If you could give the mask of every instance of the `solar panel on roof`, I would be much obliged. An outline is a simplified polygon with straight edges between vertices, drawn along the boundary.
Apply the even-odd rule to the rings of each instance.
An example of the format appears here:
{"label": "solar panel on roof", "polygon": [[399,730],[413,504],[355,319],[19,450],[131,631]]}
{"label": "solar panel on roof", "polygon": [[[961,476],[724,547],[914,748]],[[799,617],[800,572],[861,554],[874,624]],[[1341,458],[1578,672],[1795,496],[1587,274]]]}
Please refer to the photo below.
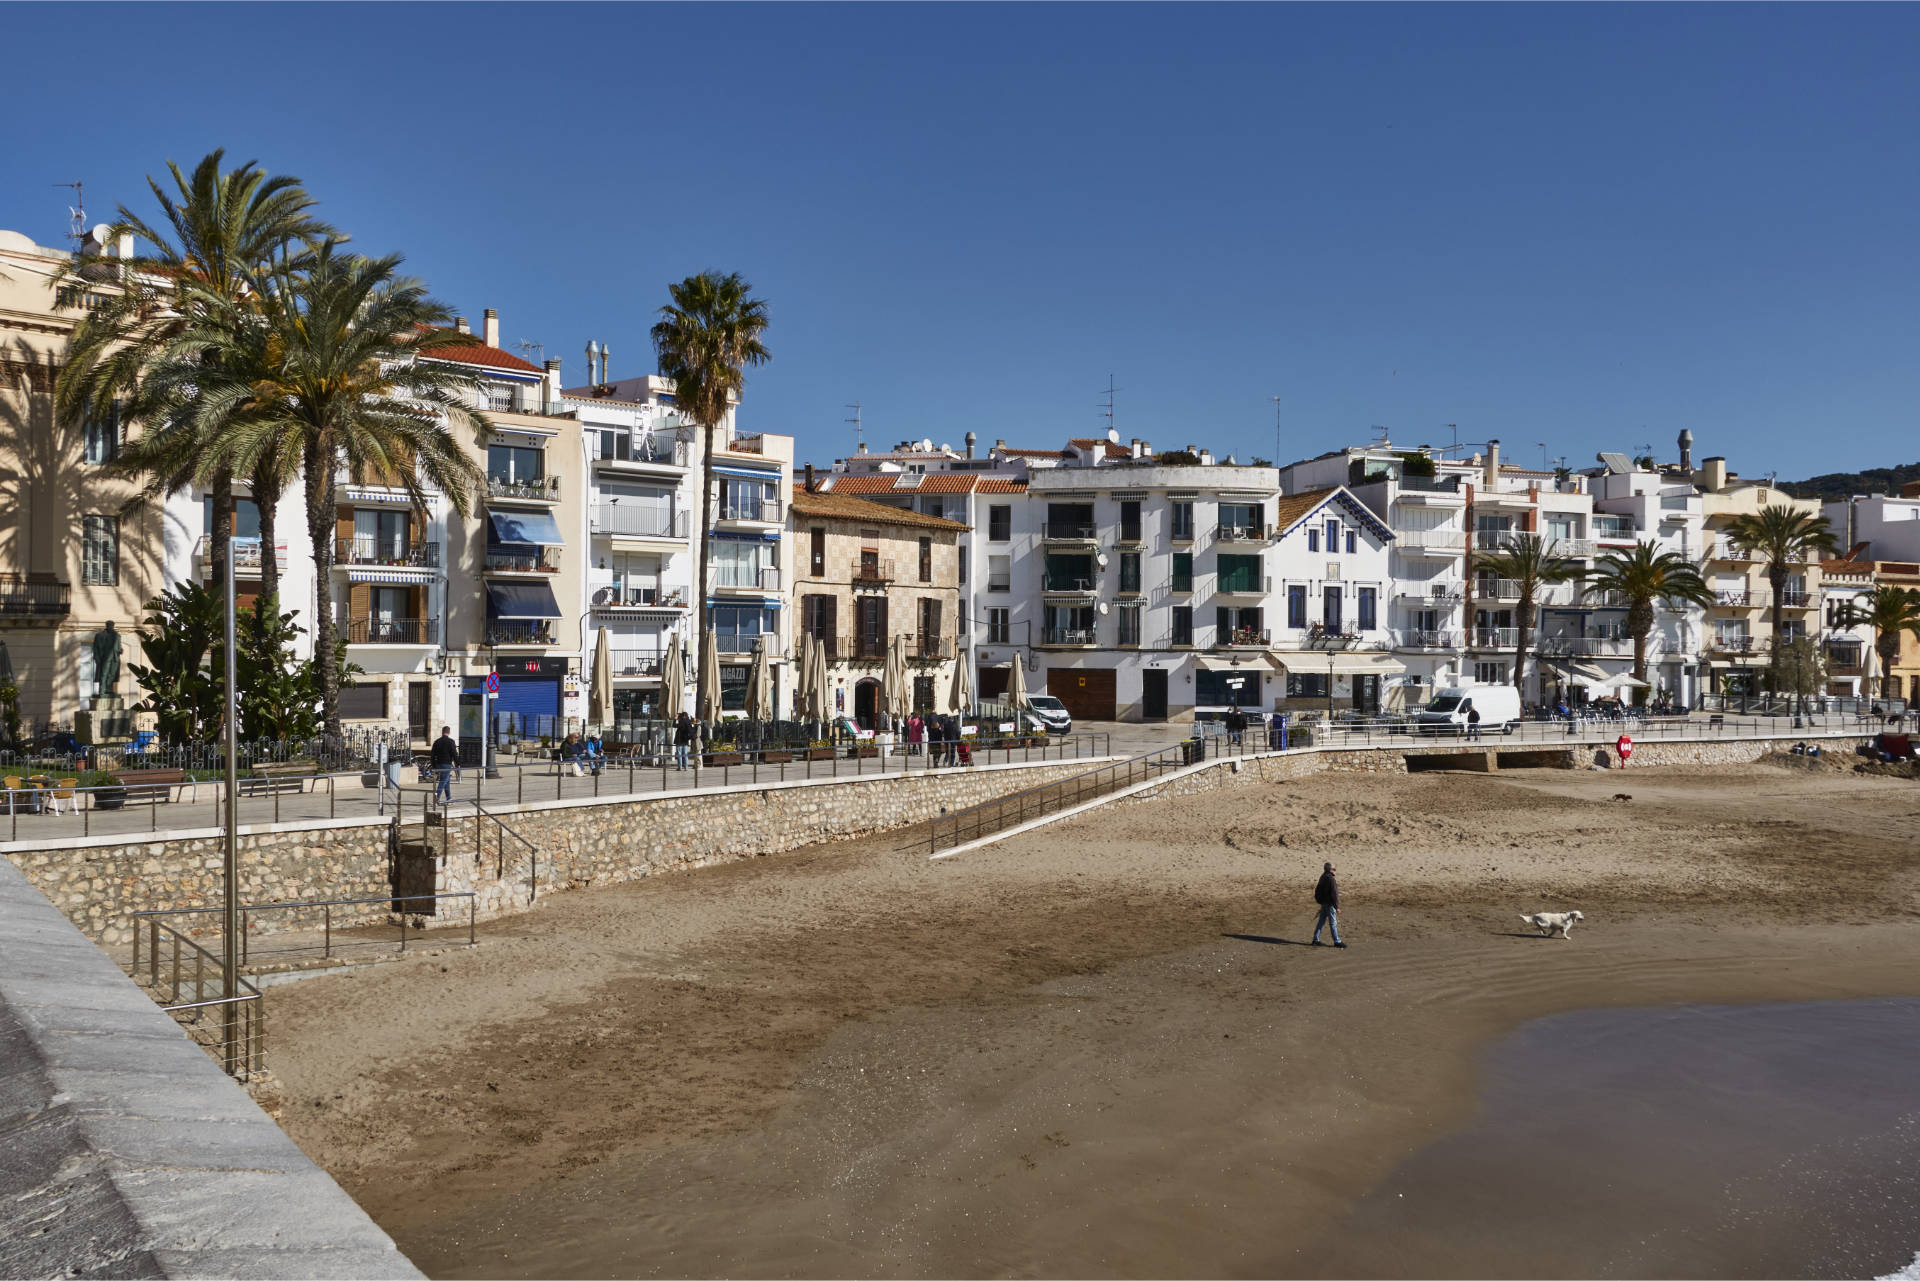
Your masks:
{"label": "solar panel on roof", "polygon": [[1602,462],[1611,474],[1626,474],[1632,472],[1632,466],[1628,458],[1624,453],[1604,451],[1597,454],[1598,460]]}
{"label": "solar panel on roof", "polygon": [[897,490],[908,490],[919,489],[925,478],[924,473],[905,473],[898,476],[894,481],[893,488]]}

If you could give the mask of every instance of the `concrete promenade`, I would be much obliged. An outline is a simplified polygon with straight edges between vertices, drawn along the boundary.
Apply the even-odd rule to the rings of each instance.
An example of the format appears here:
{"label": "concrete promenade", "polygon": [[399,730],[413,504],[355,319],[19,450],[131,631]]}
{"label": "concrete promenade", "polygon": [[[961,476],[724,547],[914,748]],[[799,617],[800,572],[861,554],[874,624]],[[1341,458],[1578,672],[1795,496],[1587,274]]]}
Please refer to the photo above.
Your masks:
{"label": "concrete promenade", "polygon": [[241,1276],[277,1278],[418,1277],[390,1239],[187,1035],[8,863],[0,859],[0,1151],[0,1276]]}

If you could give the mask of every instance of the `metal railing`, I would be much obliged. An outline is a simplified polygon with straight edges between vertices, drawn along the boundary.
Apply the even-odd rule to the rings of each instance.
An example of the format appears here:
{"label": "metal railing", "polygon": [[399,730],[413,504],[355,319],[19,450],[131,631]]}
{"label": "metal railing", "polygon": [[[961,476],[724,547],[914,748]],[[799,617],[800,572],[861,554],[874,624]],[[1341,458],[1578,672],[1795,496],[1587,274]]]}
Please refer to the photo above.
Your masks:
{"label": "metal railing", "polygon": [[1416,549],[1452,552],[1465,551],[1467,542],[1465,531],[1428,529],[1422,530],[1409,530],[1395,529],[1394,534],[1395,543],[1404,549]]}
{"label": "metal railing", "polygon": [[488,622],[486,629],[486,644],[491,646],[512,645],[545,646],[557,643],[556,623],[552,620],[527,620],[497,619]]}
{"label": "metal railing", "polygon": [[1041,644],[1047,646],[1063,646],[1092,645],[1096,643],[1095,630],[1089,627],[1047,627],[1042,629]]}
{"label": "metal railing", "polygon": [[1051,541],[1092,541],[1098,538],[1098,526],[1095,522],[1077,521],[1048,521],[1043,523],[1043,539]]}
{"label": "metal railing", "polygon": [[784,507],[778,499],[745,499],[736,498],[722,500],[715,519],[726,521],[778,522],[784,519]]}
{"label": "metal railing", "polygon": [[529,551],[511,551],[499,546],[489,546],[485,554],[484,573],[559,573],[561,548],[544,546]]}
{"label": "metal railing", "polygon": [[1023,790],[936,818],[929,823],[929,855],[937,855],[942,848],[952,848],[1141,783],[1198,762],[1206,756],[1204,743],[1190,738],[1170,747],[1150,752],[1064,779]]}
{"label": "metal railing", "polygon": [[56,582],[28,582],[10,578],[0,578],[0,616],[8,619],[37,618],[57,619],[67,617],[71,611],[71,588],[69,584]]}
{"label": "metal railing", "polygon": [[345,620],[343,625],[344,637],[348,644],[435,645],[438,635],[437,619],[356,618]]}
{"label": "metal railing", "polygon": [[853,583],[876,582],[882,583],[893,581],[896,577],[893,560],[868,557],[856,557],[850,563],[850,576]]}
{"label": "metal railing", "polygon": [[1465,633],[1458,630],[1402,629],[1393,633],[1395,643],[1403,648],[1418,649],[1453,649],[1462,647],[1465,642]]}
{"label": "metal railing", "polygon": [[1092,593],[1095,589],[1095,580],[1090,576],[1068,573],[1043,573],[1042,591],[1051,592],[1074,593]]}
{"label": "metal railing", "polygon": [[656,677],[663,674],[665,652],[664,648],[615,648],[610,651],[610,666],[613,677]]}
{"label": "metal railing", "polygon": [[557,475],[528,479],[517,479],[490,474],[487,481],[487,494],[493,498],[557,501],[559,497],[560,479]]}
{"label": "metal railing", "polygon": [[719,564],[713,567],[713,586],[715,590],[742,590],[764,592],[779,592],[781,584],[781,574],[779,568],[768,566],[743,566]]}
{"label": "metal railing", "polygon": [[1482,599],[1503,600],[1518,600],[1521,594],[1521,580],[1481,578],[1475,580],[1473,587],[1475,596]]}
{"label": "metal railing", "polygon": [[[397,928],[397,951],[405,952],[409,943],[408,917],[429,914],[402,908],[399,904],[442,900],[465,899],[468,907],[467,946],[476,944],[477,896],[473,891],[245,904],[237,906],[240,919],[238,966],[244,969],[260,964],[255,958],[274,958],[270,963],[289,958],[327,959],[352,950],[393,946],[394,939],[336,935],[336,930],[350,930],[391,924]],[[321,932],[319,942],[302,941],[294,926],[278,926],[273,945],[256,944],[254,916],[271,913],[305,913],[310,918],[301,924],[310,929],[316,911]],[[209,907],[134,911],[133,971],[137,976],[141,962],[141,923],[197,915],[219,921],[224,909]],[[336,921],[334,908],[360,908],[344,922]],[[415,924],[411,932],[416,939],[425,929]]]}
{"label": "metal railing", "polygon": [[[241,978],[234,993],[226,991],[223,959],[183,933],[149,914],[135,913],[133,978],[141,982],[140,941],[143,932],[148,936],[147,969],[142,986],[160,1007],[170,1013],[192,1039],[238,1080],[250,1080],[266,1069],[265,1011],[261,991]],[[168,959],[161,961],[164,942]]]}
{"label": "metal railing", "polygon": [[1238,574],[1216,575],[1215,593],[1222,595],[1261,595],[1270,594],[1273,590],[1273,576]]}
{"label": "metal railing", "polygon": [[436,542],[409,542],[405,539],[382,538],[375,536],[357,536],[335,540],[335,564],[340,566],[355,565],[370,565],[417,568],[437,568],[440,564],[440,544]]}
{"label": "metal railing", "polygon": [[1215,540],[1221,542],[1266,542],[1274,536],[1272,530],[1262,525],[1238,523],[1216,525]]}
{"label": "metal railing", "polygon": [[1216,644],[1223,647],[1267,647],[1271,642],[1271,630],[1248,626],[1224,629],[1217,637]]}
{"label": "metal railing", "polygon": [[1606,709],[1587,707],[1563,718],[1537,709],[1530,718],[1516,723],[1510,733],[1483,726],[1474,737],[1467,737],[1467,728],[1454,724],[1417,722],[1410,713],[1367,715],[1344,713],[1303,726],[1296,722],[1290,731],[1297,737],[1302,728],[1311,728],[1315,745],[1328,748],[1411,746],[1417,740],[1446,739],[1480,744],[1491,748],[1574,743],[1609,744],[1624,732],[1637,740],[1660,738],[1777,738],[1784,732],[1804,732],[1828,738],[1848,738],[1866,735],[1870,719],[1852,711],[1804,710],[1797,715],[1783,704],[1777,711],[1762,714],[1771,718],[1794,717],[1794,723],[1783,727],[1774,719],[1741,719],[1723,714],[1656,714],[1644,708]]}
{"label": "metal railing", "polygon": [[591,524],[591,532],[604,535],[685,539],[689,536],[689,513],[682,511],[661,510],[657,507],[604,501],[596,506]]}
{"label": "metal railing", "polygon": [[1518,644],[1518,629],[1511,627],[1481,627],[1470,630],[1470,646],[1476,648],[1511,648]]}
{"label": "metal railing", "polygon": [[[593,461],[610,463],[629,462],[653,463],[682,467],[691,466],[691,449],[689,443],[676,439],[671,430],[637,435],[589,426],[584,429],[594,441]],[[610,436],[615,442],[612,453],[605,452],[605,443]]]}

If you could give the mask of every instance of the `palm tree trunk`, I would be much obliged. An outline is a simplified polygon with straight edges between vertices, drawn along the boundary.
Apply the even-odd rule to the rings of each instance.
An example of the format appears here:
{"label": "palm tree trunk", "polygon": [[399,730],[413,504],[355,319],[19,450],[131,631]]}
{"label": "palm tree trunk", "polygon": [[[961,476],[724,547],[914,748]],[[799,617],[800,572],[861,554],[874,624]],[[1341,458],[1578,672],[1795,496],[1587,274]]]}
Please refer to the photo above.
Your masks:
{"label": "palm tree trunk", "polygon": [[305,454],[307,517],[315,571],[314,661],[320,679],[323,734],[335,739],[344,738],[338,710],[340,679],[336,641],[337,633],[333,607],[331,570],[335,522],[335,480],[331,457],[309,445]]}
{"label": "palm tree trunk", "polygon": [[[1629,611],[1628,624],[1634,645],[1633,674],[1636,679],[1643,682],[1647,681],[1647,643],[1655,618],[1652,601],[1643,602],[1636,600]],[[1635,691],[1635,696],[1631,701],[1641,704],[1650,702],[1651,687]]]}
{"label": "palm tree trunk", "polygon": [[1534,607],[1532,597],[1533,583],[1522,583],[1522,596],[1516,611],[1517,632],[1513,681],[1523,704],[1525,700],[1524,679],[1525,662],[1530,649],[1531,635],[1534,619]]}
{"label": "palm tree trunk", "polygon": [[[1898,658],[1901,643],[1899,630],[1877,633],[1874,644],[1880,660],[1880,697],[1898,697],[1899,691],[1892,669]],[[1876,692],[1870,689],[1866,691],[1869,698],[1873,698]]]}
{"label": "palm tree trunk", "polygon": [[1787,574],[1787,568],[1784,561],[1769,561],[1767,572],[1771,598],[1770,605],[1771,646],[1769,676],[1773,693],[1778,694],[1780,687],[1779,670],[1784,608],[1782,597]]}
{"label": "palm tree trunk", "polygon": [[273,602],[270,608],[277,613],[280,573],[276,556],[277,536],[276,530],[278,495],[263,477],[253,477],[252,487],[259,518],[261,554],[262,599]]}
{"label": "palm tree trunk", "polygon": [[233,534],[233,488],[231,471],[223,469],[216,473],[212,483],[210,498],[212,506],[210,537],[211,570],[209,580],[217,599],[224,599],[229,550]]}
{"label": "palm tree trunk", "polygon": [[[708,600],[709,567],[715,479],[713,456],[714,450],[714,423],[705,423],[704,429],[702,505],[702,523],[699,536],[698,574],[695,589],[698,600],[698,637],[703,645],[711,624]],[[703,714],[709,693],[705,686],[705,664],[699,661],[696,651],[695,673],[696,677],[696,694],[694,710],[696,718]]]}

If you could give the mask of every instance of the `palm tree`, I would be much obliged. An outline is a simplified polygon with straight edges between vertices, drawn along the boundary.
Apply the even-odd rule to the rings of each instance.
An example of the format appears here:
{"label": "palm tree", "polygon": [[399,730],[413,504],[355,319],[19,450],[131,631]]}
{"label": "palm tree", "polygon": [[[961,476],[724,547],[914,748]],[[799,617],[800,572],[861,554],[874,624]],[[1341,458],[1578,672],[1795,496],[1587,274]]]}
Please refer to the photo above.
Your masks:
{"label": "palm tree", "polygon": [[[659,309],[660,319],[649,332],[657,353],[660,374],[675,381],[675,401],[683,413],[704,428],[702,514],[697,593],[700,635],[709,632],[708,580],[714,491],[714,431],[745,386],[744,368],[765,363],[771,355],[760,340],[769,323],[765,301],[748,297],[750,286],[739,274],[704,272],[669,286],[670,304]],[[697,679],[696,706],[704,708],[718,692],[706,690],[704,664]]]}
{"label": "palm tree", "polygon": [[1814,552],[1835,553],[1836,542],[1826,518],[1783,505],[1769,505],[1758,512],[1735,516],[1726,527],[1726,537],[1735,548],[1758,555],[1764,562],[1771,593],[1770,612],[1771,649],[1775,657],[1770,659],[1771,684],[1778,688],[1778,652],[1782,642],[1785,586],[1792,567],[1809,559]]}
{"label": "palm tree", "polygon": [[238,474],[288,476],[296,459],[304,475],[308,528],[316,574],[314,640],[326,734],[339,736],[338,697],[341,676],[331,574],[336,528],[336,475],[341,463],[404,488],[417,509],[426,507],[428,484],[440,490],[455,513],[465,515],[485,478],[450,428],[471,428],[483,442],[492,429],[476,405],[476,384],[456,366],[430,359],[441,348],[471,344],[471,338],[443,327],[450,315],[416,280],[396,275],[399,256],[370,259],[335,252],[336,244],[327,242],[299,266],[259,277],[256,318],[231,313],[232,323],[207,326],[199,348],[156,374],[157,390],[180,394],[191,377],[205,416],[220,421],[229,459]]}
{"label": "palm tree", "polygon": [[[269,262],[291,263],[334,230],[308,213],[315,203],[293,175],[268,176],[252,160],[222,173],[223,150],[215,149],[187,175],[171,160],[172,194],[150,175],[148,182],[164,218],[154,225],[120,205],[115,231],[145,242],[150,251],[115,264],[78,262],[62,284],[105,296],[76,326],[56,388],[56,406],[62,417],[123,415],[144,425],[140,438],[130,441],[112,465],[117,474],[145,477],[142,497],[151,499],[193,484],[207,485],[212,499],[211,564],[215,585],[224,583],[232,520],[234,474],[215,439],[198,438],[164,417],[165,406],[144,397],[143,375],[157,363],[179,355],[174,345],[219,310],[250,305],[252,274]],[[263,516],[262,543],[271,557],[271,507],[278,496],[255,492]],[[264,587],[277,591],[277,567],[263,562]],[[103,270],[111,271],[118,287],[100,291],[96,283]]]}
{"label": "palm tree", "polygon": [[1631,552],[1609,552],[1598,559],[1595,574],[1586,582],[1585,594],[1617,593],[1627,599],[1627,628],[1634,642],[1633,676],[1643,682],[1647,679],[1647,640],[1654,625],[1656,602],[1672,610],[1687,604],[1709,607],[1715,598],[1696,565],[1677,553],[1660,550],[1653,541],[1640,541]]}
{"label": "palm tree", "polygon": [[[1898,689],[1887,689],[1893,680],[1892,668],[1898,660],[1902,630],[1920,640],[1920,591],[1883,585],[1876,588],[1863,608],[1848,600],[1842,606],[1835,623],[1842,628],[1867,625],[1874,633],[1873,647],[1879,658],[1883,696],[1892,696]],[[1871,699],[1874,692],[1868,689],[1867,694]]]}
{"label": "palm tree", "polygon": [[1498,549],[1479,558],[1474,566],[1477,571],[1515,582],[1519,594],[1516,615],[1517,631],[1513,680],[1516,688],[1524,695],[1524,667],[1531,647],[1539,587],[1576,580],[1583,575],[1582,564],[1559,553],[1557,540],[1543,539],[1539,534],[1521,533],[1507,538]]}

